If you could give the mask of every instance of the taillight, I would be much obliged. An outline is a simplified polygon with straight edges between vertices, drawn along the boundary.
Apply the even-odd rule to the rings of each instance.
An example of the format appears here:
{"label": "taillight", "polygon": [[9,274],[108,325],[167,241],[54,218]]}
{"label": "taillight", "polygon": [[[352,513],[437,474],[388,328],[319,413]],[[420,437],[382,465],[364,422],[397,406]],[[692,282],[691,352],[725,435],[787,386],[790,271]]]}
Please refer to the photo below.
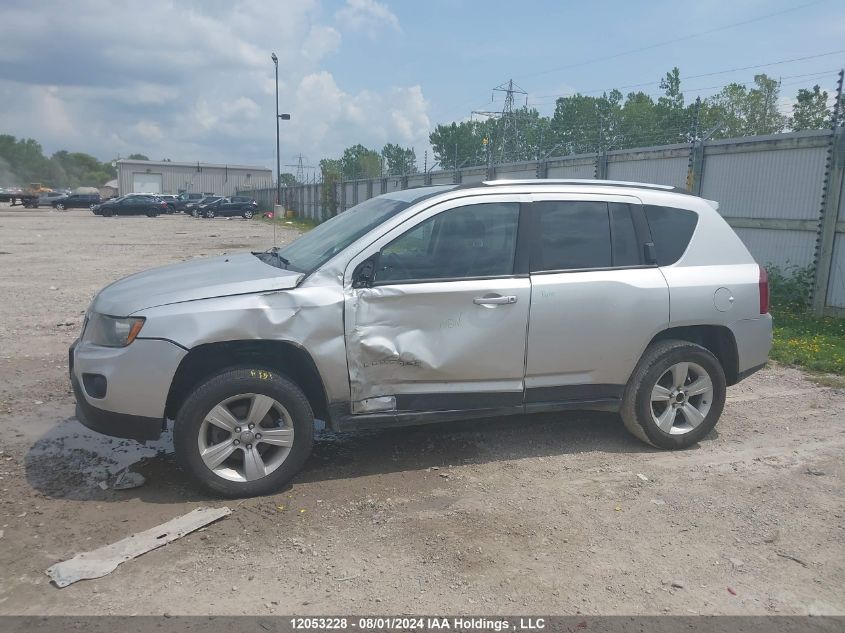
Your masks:
{"label": "taillight", "polygon": [[767,270],[763,266],[759,266],[759,280],[758,284],[759,292],[759,302],[760,314],[766,314],[769,310],[769,299],[770,295],[769,290],[769,283]]}

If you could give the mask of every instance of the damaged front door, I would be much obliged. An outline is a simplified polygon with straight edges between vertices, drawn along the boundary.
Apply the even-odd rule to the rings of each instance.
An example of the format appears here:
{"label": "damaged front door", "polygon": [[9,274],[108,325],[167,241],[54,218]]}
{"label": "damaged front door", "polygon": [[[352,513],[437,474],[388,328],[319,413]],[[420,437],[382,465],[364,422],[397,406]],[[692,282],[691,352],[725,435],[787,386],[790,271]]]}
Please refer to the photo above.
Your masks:
{"label": "damaged front door", "polygon": [[530,299],[530,281],[518,262],[526,258],[517,253],[517,236],[520,224],[520,197],[498,195],[473,197],[441,204],[425,211],[388,233],[352,262],[346,286],[345,327],[353,413],[384,411],[415,411],[499,409],[522,406],[526,332]]}

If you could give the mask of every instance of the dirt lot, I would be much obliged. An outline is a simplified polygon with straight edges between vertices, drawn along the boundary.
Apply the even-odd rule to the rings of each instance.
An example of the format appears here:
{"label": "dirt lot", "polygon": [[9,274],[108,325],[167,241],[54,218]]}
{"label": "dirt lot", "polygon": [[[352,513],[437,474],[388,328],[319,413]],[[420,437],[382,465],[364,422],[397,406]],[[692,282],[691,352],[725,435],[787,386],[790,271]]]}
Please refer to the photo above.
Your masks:
{"label": "dirt lot", "polygon": [[[306,469],[283,494],[231,503],[233,514],[208,528],[127,563],[109,576],[60,589],[50,585],[43,570],[59,561],[161,523],[201,505],[225,505],[194,489],[174,465],[167,437],[150,448],[89,433],[75,421],[66,373],[67,348],[80,328],[83,311],[98,288],[119,277],[154,265],[235,250],[268,248],[273,229],[257,220],[197,220],[183,216],[104,219],[86,212],[23,211],[0,207],[0,604],[0,614],[481,613],[610,614],[845,614],[845,393],[813,384],[797,370],[772,367],[729,390],[727,407],[716,432],[695,449],[673,453],[651,450],[627,435],[616,415],[562,414],[336,436],[322,432]],[[123,492],[99,489],[98,480],[141,457],[146,486]]]}

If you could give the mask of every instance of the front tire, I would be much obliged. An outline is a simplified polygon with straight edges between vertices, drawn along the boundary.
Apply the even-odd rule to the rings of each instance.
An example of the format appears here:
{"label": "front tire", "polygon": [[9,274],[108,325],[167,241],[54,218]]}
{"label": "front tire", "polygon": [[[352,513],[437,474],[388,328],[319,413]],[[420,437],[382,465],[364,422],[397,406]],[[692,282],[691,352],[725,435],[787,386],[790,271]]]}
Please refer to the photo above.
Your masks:
{"label": "front tire", "polygon": [[59,211],[64,211],[66,207],[65,206],[64,204],[58,203],[55,208]]}
{"label": "front tire", "polygon": [[252,210],[245,210],[242,215],[243,218],[248,220],[253,218],[254,214]]}
{"label": "front tire", "polygon": [[651,345],[643,355],[626,388],[620,413],[626,428],[639,439],[656,447],[667,449],[687,448],[705,437],[715,426],[723,410],[726,394],[726,383],[724,371],[718,360],[707,348],[684,340],[664,340]]}
{"label": "front tire", "polygon": [[210,209],[205,212],[205,218],[208,219],[213,219],[215,216],[215,211]]}
{"label": "front tire", "polygon": [[189,395],[178,412],[174,429],[174,443],[178,462],[199,484],[219,495],[230,497],[245,497],[270,494],[278,491],[297,474],[310,454],[313,443],[314,414],[305,395],[295,383],[269,369],[250,367],[224,370],[201,384]]}

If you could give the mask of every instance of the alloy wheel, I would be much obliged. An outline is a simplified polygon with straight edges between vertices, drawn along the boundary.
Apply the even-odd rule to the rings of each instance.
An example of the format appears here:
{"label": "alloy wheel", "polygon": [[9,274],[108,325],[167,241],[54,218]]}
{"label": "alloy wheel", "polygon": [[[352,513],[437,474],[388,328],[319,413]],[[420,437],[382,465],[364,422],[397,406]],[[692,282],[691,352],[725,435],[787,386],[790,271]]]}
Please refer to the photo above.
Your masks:
{"label": "alloy wheel", "polygon": [[201,459],[210,470],[220,477],[235,482],[253,481],[269,475],[281,466],[289,455],[294,439],[294,430],[292,418],[286,408],[274,398],[262,394],[248,393],[235,395],[220,402],[207,413],[200,427],[197,440]]}
{"label": "alloy wheel", "polygon": [[658,379],[651,392],[651,412],[654,421],[660,430],[671,435],[682,435],[690,432],[701,424],[707,416],[713,401],[714,389],[712,379],[705,369],[696,363],[688,362],[679,362],[669,367]]}

